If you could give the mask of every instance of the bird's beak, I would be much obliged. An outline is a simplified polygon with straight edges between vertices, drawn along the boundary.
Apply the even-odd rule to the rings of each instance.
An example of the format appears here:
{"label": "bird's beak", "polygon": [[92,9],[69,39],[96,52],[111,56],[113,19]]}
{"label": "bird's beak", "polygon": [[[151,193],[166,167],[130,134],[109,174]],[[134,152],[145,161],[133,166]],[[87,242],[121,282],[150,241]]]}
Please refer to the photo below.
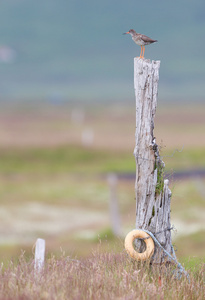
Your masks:
{"label": "bird's beak", "polygon": [[131,32],[127,31],[129,32],[123,33],[124,34],[129,34]]}

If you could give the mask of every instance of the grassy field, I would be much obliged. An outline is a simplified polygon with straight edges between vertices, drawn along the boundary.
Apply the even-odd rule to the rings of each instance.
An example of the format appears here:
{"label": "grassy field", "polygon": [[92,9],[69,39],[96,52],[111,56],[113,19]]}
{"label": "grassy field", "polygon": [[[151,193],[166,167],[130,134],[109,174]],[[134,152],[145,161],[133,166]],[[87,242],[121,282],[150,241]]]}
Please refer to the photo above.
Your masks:
{"label": "grassy field", "polygon": [[[124,249],[123,243],[125,234],[135,226],[135,208],[134,177],[128,180],[123,174],[135,174],[135,163],[133,155],[135,124],[135,112],[132,103],[121,104],[108,106],[92,105],[87,106],[71,104],[62,106],[42,105],[3,107],[0,112],[0,206],[1,227],[0,244],[0,256],[5,265],[9,265],[9,261],[12,257],[16,260],[24,248],[28,259],[32,257],[32,247],[38,237],[45,238],[46,242],[47,253],[59,254],[62,247],[70,257],[89,257],[92,251],[100,247],[102,252],[113,251],[120,254]],[[172,175],[179,171],[186,171],[205,168],[205,141],[203,137],[205,128],[204,117],[204,107],[195,105],[190,107],[177,107],[168,106],[160,108],[157,114],[155,125],[155,132],[166,167],[170,181],[172,193],[172,223],[177,229],[177,234],[173,234],[174,243],[177,248],[177,256],[187,267],[197,265],[200,259],[204,260],[205,241],[204,237],[205,197],[205,179],[201,177],[173,180]],[[113,236],[110,222],[109,209],[110,189],[107,178],[109,173],[116,173],[118,177],[116,194],[118,199],[121,222],[121,236],[117,238]]]}
{"label": "grassy field", "polygon": [[17,299],[33,299],[57,299],[61,300],[66,299],[133,299],[193,299],[204,300],[204,267],[202,264],[199,269],[195,269],[189,274],[189,279],[184,276],[178,280],[176,270],[172,265],[168,268],[155,266],[150,266],[147,264],[141,264],[132,261],[122,253],[115,254],[111,253],[102,253],[100,250],[93,253],[86,259],[76,260],[64,255],[57,258],[53,255],[48,258],[45,268],[38,275],[34,271],[34,266],[32,261],[28,261],[23,254],[19,258],[17,267],[12,262],[6,270],[0,272],[0,299],[4,300]]}

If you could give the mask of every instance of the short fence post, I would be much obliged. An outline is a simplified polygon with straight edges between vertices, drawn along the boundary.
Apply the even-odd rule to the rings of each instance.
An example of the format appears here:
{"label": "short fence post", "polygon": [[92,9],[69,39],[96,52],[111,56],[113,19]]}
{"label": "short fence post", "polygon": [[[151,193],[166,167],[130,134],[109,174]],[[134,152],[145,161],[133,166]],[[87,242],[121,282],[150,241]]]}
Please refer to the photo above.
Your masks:
{"label": "short fence post", "polygon": [[34,266],[35,270],[40,271],[44,267],[45,253],[45,240],[43,239],[38,238],[36,242],[35,249],[35,264]]}

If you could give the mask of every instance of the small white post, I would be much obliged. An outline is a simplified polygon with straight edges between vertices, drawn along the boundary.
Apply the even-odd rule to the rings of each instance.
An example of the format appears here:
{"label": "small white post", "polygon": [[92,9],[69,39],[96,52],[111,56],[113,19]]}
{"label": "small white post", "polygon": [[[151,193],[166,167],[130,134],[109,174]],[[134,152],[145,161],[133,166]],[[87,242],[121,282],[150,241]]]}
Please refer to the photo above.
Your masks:
{"label": "small white post", "polygon": [[39,271],[43,268],[44,264],[45,254],[45,241],[46,240],[38,238],[40,239],[37,239],[36,243],[35,252],[35,266],[34,264],[35,270]]}

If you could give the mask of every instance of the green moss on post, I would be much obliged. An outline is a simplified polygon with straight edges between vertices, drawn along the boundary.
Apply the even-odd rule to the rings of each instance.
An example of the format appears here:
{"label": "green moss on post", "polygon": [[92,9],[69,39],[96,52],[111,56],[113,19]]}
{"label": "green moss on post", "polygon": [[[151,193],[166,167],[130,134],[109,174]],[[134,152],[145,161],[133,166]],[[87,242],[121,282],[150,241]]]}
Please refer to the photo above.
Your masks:
{"label": "green moss on post", "polygon": [[164,187],[164,166],[160,164],[157,167],[157,182],[155,190],[155,195],[160,195],[161,192],[162,194]]}

